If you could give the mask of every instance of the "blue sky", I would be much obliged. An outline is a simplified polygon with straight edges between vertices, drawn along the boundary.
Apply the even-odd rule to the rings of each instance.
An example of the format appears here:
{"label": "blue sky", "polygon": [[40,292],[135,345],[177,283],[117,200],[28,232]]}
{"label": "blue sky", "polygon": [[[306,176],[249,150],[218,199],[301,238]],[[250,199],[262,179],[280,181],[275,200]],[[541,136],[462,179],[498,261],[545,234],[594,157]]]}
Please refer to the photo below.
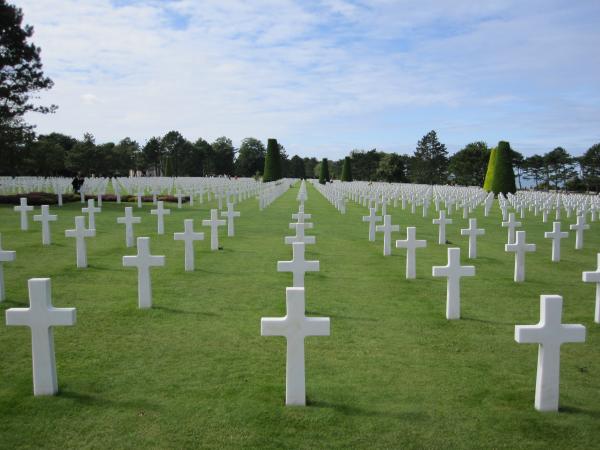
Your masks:
{"label": "blue sky", "polygon": [[34,43],[41,47],[45,71],[55,81],[55,88],[40,95],[39,103],[57,103],[60,109],[54,115],[26,117],[42,133],[57,131],[79,137],[90,131],[99,142],[116,141],[128,136],[141,142],[175,129],[191,140],[229,136],[237,146],[244,137],[277,138],[291,155],[341,158],[354,149],[376,149],[411,154],[418,140],[433,128],[452,154],[471,141],[482,140],[494,146],[501,138],[526,155],[546,152],[560,145],[577,156],[600,139],[600,1],[402,1],[174,0],[14,0],[25,12],[25,22],[35,26]]}

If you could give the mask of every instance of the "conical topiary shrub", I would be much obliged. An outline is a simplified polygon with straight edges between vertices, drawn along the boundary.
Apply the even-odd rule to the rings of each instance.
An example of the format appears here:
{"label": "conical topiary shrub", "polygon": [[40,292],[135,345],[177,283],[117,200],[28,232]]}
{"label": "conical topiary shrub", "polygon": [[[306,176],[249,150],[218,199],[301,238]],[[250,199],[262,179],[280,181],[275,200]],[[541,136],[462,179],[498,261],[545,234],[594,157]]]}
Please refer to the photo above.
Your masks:
{"label": "conical topiary shrub", "polygon": [[[496,149],[492,151],[484,184],[484,188],[489,192],[494,192],[495,196],[501,193],[505,194],[510,193],[516,193],[515,177],[512,165],[512,160],[510,144],[505,141],[500,141]],[[493,153],[495,153],[494,159],[492,160]]]}
{"label": "conical topiary shrub", "polygon": [[483,187],[487,192],[491,191],[494,170],[496,162],[497,149],[492,147],[490,154],[487,167],[486,174]]}
{"label": "conical topiary shrub", "polygon": [[330,176],[329,175],[329,169],[328,162],[327,158],[323,158],[321,165],[321,169],[320,173],[319,182],[320,184],[324,184],[329,181]]}
{"label": "conical topiary shrub", "polygon": [[275,181],[281,178],[281,161],[279,149],[279,145],[276,139],[270,138],[267,144],[267,149],[263,174],[263,182]]}
{"label": "conical topiary shrub", "polygon": [[352,181],[352,179],[351,158],[349,157],[345,157],[343,165],[341,177],[341,181],[345,181],[350,182]]}

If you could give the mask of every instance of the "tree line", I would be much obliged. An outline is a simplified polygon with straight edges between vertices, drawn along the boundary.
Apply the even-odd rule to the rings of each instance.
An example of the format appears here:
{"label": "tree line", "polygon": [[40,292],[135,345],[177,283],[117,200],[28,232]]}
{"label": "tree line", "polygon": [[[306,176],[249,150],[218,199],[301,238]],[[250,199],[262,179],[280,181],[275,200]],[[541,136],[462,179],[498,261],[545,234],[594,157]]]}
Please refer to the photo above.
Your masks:
{"label": "tree line", "polygon": [[[43,73],[39,47],[28,41],[33,35],[33,26],[23,24],[23,11],[5,0],[0,0],[0,175],[72,176],[76,174],[104,176],[126,176],[132,171],[149,175],[182,176],[205,176],[216,175],[258,177],[264,173],[266,154],[273,155],[278,164],[273,165],[273,156],[268,157],[266,179],[282,177],[317,178],[324,182],[333,177],[370,181],[409,182],[431,184],[452,184],[482,186],[491,150],[485,142],[472,142],[449,158],[445,145],[438,141],[436,131],[430,131],[418,142],[413,155],[355,149],[344,159],[329,161],[295,155],[289,158],[284,147],[274,140],[269,140],[269,152],[260,140],[250,137],[243,140],[239,148],[235,148],[231,139],[223,136],[211,143],[201,138],[192,143],[175,130],[162,136],[149,138],[143,145],[128,137],[117,142],[97,143],[91,134],[85,134],[81,140],[59,133],[36,135],[32,126],[23,121],[27,112],[47,114],[56,111],[57,105],[40,106],[31,103],[37,93],[52,88],[54,82]],[[536,189],[600,190],[600,143],[592,146],[581,157],[574,157],[561,147],[525,158],[520,152],[510,149],[518,187],[530,180]]]}

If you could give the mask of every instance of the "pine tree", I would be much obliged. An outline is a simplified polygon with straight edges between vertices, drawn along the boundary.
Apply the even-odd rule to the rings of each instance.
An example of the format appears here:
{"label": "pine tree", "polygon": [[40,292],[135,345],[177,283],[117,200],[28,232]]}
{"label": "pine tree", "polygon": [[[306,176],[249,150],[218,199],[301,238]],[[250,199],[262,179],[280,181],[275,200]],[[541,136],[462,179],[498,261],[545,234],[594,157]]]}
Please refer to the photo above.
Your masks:
{"label": "pine tree", "polygon": [[351,158],[349,157],[345,157],[343,165],[341,177],[341,181],[345,181],[350,182],[352,181],[352,175]]}
{"label": "pine tree", "polygon": [[435,184],[445,184],[447,181],[447,174],[448,162],[447,151],[445,145],[439,142],[436,132],[432,130],[421,139],[418,143],[414,155],[413,161],[414,163],[413,172],[416,182],[420,183]]}
{"label": "pine tree", "polygon": [[330,180],[329,169],[329,164],[327,158],[323,158],[321,166],[319,181],[320,184],[324,184]]}
{"label": "pine tree", "polygon": [[263,174],[263,182],[267,182],[279,180],[281,177],[281,160],[278,143],[276,139],[270,138],[267,144],[267,150]]}

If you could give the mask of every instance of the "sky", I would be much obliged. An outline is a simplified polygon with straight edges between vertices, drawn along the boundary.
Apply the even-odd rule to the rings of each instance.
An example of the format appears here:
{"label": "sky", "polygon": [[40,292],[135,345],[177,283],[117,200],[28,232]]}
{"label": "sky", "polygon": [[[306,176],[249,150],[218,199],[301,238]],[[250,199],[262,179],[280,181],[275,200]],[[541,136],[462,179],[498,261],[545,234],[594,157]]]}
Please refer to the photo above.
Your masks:
{"label": "sky", "polygon": [[118,141],[127,136],[141,143],[175,129],[192,142],[201,137],[210,142],[220,136],[228,136],[237,147],[245,137],[277,138],[289,155],[341,158],[358,149],[413,154],[418,140],[432,129],[452,154],[472,141],[485,141],[491,146],[504,139],[526,156],[562,147],[579,156],[600,139],[600,1],[502,0],[364,0],[10,0],[24,10],[24,22],[34,26],[33,42],[40,47],[45,73],[55,81],[52,90],[39,93],[38,104],[58,104],[59,110],[51,115],[30,114],[26,118],[42,134],[56,131],[80,138],[87,132],[94,134],[97,142]]}

